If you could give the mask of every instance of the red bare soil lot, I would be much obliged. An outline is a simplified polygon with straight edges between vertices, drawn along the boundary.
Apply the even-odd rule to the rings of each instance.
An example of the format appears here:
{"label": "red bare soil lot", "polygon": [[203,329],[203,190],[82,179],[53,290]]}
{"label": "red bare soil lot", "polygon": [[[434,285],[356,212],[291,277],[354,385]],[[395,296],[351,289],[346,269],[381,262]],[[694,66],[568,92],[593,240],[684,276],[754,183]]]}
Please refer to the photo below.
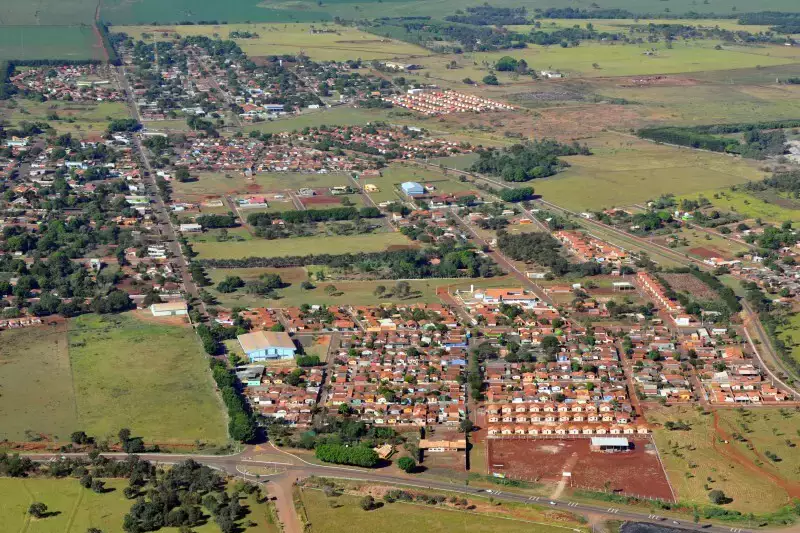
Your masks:
{"label": "red bare soil lot", "polygon": [[487,439],[489,473],[504,473],[508,478],[555,483],[561,480],[564,471],[572,472],[567,487],[605,490],[604,484],[609,481],[608,489],[630,495],[635,495],[672,501],[673,495],[665,473],[658,458],[655,447],[649,439],[628,439],[635,444],[631,451],[615,453],[590,452],[590,439],[585,438],[571,439],[524,438],[520,439]]}

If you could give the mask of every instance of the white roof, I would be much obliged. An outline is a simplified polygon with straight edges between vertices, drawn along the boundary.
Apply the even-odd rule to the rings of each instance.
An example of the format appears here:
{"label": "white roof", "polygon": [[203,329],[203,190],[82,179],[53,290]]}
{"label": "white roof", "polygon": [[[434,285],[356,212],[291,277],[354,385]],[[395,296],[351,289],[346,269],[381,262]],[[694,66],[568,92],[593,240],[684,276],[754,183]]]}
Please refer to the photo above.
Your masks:
{"label": "white roof", "polygon": [[628,447],[629,445],[628,439],[619,437],[591,437],[591,446],[601,446],[624,447]]}

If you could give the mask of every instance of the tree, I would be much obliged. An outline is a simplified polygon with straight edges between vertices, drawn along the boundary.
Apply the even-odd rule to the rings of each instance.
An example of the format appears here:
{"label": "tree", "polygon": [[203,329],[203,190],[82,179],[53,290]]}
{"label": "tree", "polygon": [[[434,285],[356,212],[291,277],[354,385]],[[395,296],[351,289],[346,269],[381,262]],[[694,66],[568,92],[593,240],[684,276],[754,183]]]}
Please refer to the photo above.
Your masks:
{"label": "tree", "polygon": [[414,471],[417,465],[413,458],[409,457],[402,457],[398,460],[397,464],[400,469],[407,473],[410,473]]}
{"label": "tree", "polygon": [[465,433],[472,431],[474,426],[473,422],[469,419],[465,418],[460,422],[459,427],[459,431]]}
{"label": "tree", "polygon": [[46,516],[47,512],[47,505],[41,502],[34,502],[29,506],[28,513],[32,516],[36,518],[42,518]]}
{"label": "tree", "polygon": [[72,443],[81,445],[90,444],[91,440],[84,431],[76,431],[71,434],[70,439]]}
{"label": "tree", "polygon": [[490,85],[499,85],[499,81],[495,74],[490,74],[486,76],[482,80],[485,84]]}
{"label": "tree", "polygon": [[723,491],[719,490],[711,490],[708,495],[709,499],[713,504],[718,505],[729,503],[731,500],[727,497]]}
{"label": "tree", "polygon": [[131,433],[130,429],[127,428],[123,428],[119,430],[118,435],[119,440],[120,444],[124,444],[126,441],[130,439]]}
{"label": "tree", "polygon": [[368,495],[361,499],[360,504],[361,508],[365,511],[369,511],[375,509],[376,505],[373,497]]}
{"label": "tree", "polygon": [[386,287],[383,285],[380,285],[376,286],[373,292],[374,296],[381,297],[386,291]]}
{"label": "tree", "polygon": [[550,355],[554,355],[560,351],[560,343],[557,337],[552,335],[548,335],[543,338],[541,342],[541,347],[546,353]]}
{"label": "tree", "polygon": [[91,488],[93,492],[100,494],[104,492],[105,492],[105,484],[103,481],[95,479],[91,484]]}
{"label": "tree", "polygon": [[92,487],[93,477],[89,474],[87,473],[86,475],[82,476],[79,482],[81,486],[87,489],[91,488]]}

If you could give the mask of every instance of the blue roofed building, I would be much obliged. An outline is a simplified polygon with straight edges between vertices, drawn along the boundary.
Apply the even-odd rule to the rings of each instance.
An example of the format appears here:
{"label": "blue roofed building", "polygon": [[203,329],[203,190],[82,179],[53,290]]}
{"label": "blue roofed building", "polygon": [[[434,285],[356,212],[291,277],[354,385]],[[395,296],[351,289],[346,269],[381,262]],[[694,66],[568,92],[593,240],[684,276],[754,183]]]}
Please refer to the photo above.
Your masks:
{"label": "blue roofed building", "polygon": [[420,184],[415,182],[405,182],[401,184],[402,191],[408,196],[413,196],[424,195],[425,191],[424,187]]}
{"label": "blue roofed building", "polygon": [[257,331],[237,336],[238,341],[242,349],[251,362],[273,360],[290,359],[294,357],[296,350],[296,346],[288,334],[284,332],[277,332]]}

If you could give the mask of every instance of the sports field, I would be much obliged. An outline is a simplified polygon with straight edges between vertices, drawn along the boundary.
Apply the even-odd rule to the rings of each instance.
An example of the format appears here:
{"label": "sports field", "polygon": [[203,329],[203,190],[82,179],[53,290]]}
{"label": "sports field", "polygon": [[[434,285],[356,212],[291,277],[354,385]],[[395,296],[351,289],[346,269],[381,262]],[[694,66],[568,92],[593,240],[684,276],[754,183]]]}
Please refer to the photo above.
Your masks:
{"label": "sports field", "polygon": [[[734,500],[725,507],[744,512],[764,513],[774,511],[787,503],[787,493],[767,476],[755,469],[736,452],[734,444],[722,442],[715,430],[712,414],[701,414],[693,407],[674,406],[669,408],[647,409],[647,420],[652,424],[657,424],[654,434],[666,471],[679,499],[704,505],[709,503],[708,492],[711,488],[721,490]],[[669,430],[658,427],[668,420],[682,420],[691,426],[689,430]]]}
{"label": "sports field", "polygon": [[64,59],[68,60],[91,59],[103,59],[103,52],[101,46],[94,33],[92,26],[0,26],[0,60],[11,59],[25,60],[44,59]]}
{"label": "sports field", "polygon": [[302,237],[272,240],[258,239],[240,242],[207,242],[194,244],[193,248],[200,259],[237,259],[249,257],[275,257],[318,254],[338,254],[364,252],[375,252],[410,247],[414,246],[410,240],[400,233],[380,233],[361,235],[328,237]]}
{"label": "sports field", "polygon": [[[353,28],[330,23],[304,24],[255,24],[244,24],[173,26],[156,25],[115,27],[114,31],[125,33],[139,40],[144,33],[155,39],[172,39],[176,32],[179,36],[200,35],[225,39],[229,38],[231,31],[246,32],[259,35],[253,38],[234,39],[246,54],[250,57],[287,54],[295,55],[302,51],[306,55],[316,61],[336,60],[340,61],[359,58],[363,60],[384,59],[398,59],[414,56],[425,56],[432,53],[421,47],[400,41],[376,36]],[[169,32],[165,38],[164,32]]]}
{"label": "sports field", "polygon": [[[123,496],[122,491],[128,485],[127,480],[104,479],[108,491],[100,494],[84,488],[74,479],[28,478],[0,478],[0,499],[4,502],[0,509],[0,521],[4,531],[15,531],[34,533],[86,533],[89,528],[96,528],[107,533],[122,531],[123,518],[129,511],[133,502]],[[274,522],[267,503],[259,504],[252,495],[241,501],[250,509],[247,517],[239,523],[241,533],[277,533],[280,529]],[[28,506],[35,501],[45,503],[48,507],[48,512],[53,514],[44,518],[34,519],[27,514]],[[191,529],[199,533],[219,532],[219,528],[212,519],[205,524]],[[177,528],[165,528],[160,531],[177,532]]]}
{"label": "sports field", "polygon": [[[301,516],[307,516],[308,530],[313,533],[350,533],[353,529],[353,524],[358,523],[360,530],[387,533],[405,533],[409,531],[423,531],[431,533],[459,532],[470,533],[530,533],[581,532],[586,529],[577,522],[567,518],[562,514],[548,519],[546,511],[519,509],[506,503],[502,507],[513,507],[507,514],[502,511],[470,512],[426,505],[397,502],[385,505],[366,513],[359,505],[359,497],[349,495],[327,498],[322,491],[306,489],[299,492],[302,505]],[[481,500],[476,500],[482,511],[488,509]]]}
{"label": "sports field", "polygon": [[133,434],[149,441],[193,444],[196,440],[218,444],[226,442],[227,435],[221,402],[215,394],[206,359],[198,340],[189,326],[166,325],[149,319],[150,314],[144,310],[136,317],[131,313],[104,316],[85,315],[70,321],[69,347],[80,428],[90,435],[101,437],[115,434],[122,427],[130,428]]}
{"label": "sports field", "polygon": [[604,135],[589,142],[594,155],[566,157],[571,167],[554,177],[536,180],[529,183],[543,199],[561,206],[577,210],[629,205],[644,202],[664,194],[686,195],[711,189],[725,188],[731,185],[762,178],[766,175],[759,171],[755,162],[729,156],[677,148],[651,143],[627,136]]}

